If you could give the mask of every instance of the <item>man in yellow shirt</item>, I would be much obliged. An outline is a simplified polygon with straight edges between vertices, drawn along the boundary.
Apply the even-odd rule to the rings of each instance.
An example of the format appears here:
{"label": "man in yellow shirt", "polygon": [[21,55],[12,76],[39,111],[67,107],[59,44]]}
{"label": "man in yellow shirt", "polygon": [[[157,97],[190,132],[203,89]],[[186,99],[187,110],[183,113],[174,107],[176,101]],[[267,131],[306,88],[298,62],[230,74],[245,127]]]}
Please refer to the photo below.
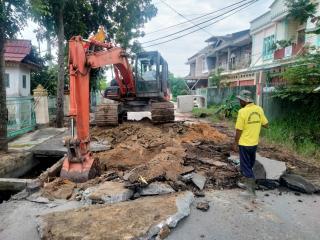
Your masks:
{"label": "man in yellow shirt", "polygon": [[234,146],[234,150],[237,151],[239,148],[241,174],[244,176],[244,183],[238,184],[247,189],[246,195],[253,196],[255,195],[255,177],[253,171],[253,167],[255,163],[256,157],[257,145],[258,147],[260,132],[262,127],[268,128],[268,121],[264,113],[263,109],[259,106],[255,105],[252,97],[252,93],[247,90],[242,90],[237,97],[239,100],[242,108],[239,110],[236,125],[236,134]]}

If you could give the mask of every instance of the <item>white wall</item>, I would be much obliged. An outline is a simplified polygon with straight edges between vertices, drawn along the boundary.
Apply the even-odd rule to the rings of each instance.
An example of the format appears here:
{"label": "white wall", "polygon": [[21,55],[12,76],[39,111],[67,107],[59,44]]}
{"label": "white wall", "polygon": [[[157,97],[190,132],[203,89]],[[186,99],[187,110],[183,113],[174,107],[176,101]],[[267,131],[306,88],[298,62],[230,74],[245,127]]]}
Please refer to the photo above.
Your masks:
{"label": "white wall", "polygon": [[[6,88],[6,92],[8,97],[28,96],[30,95],[30,71],[28,68],[21,66],[9,66],[11,67],[6,66],[5,69],[5,74],[9,74],[10,86],[9,88]],[[27,84],[25,90],[22,86],[22,81],[23,75],[26,75],[27,79]]]}
{"label": "white wall", "polygon": [[264,38],[265,38],[274,34],[276,34],[276,24],[272,26],[268,28],[262,30],[258,32],[253,33],[252,36],[253,41],[252,48],[252,57],[251,66],[254,67],[271,62],[273,60],[263,61],[263,48]]}
{"label": "white wall", "polygon": [[5,73],[8,74],[9,74],[10,87],[6,89],[7,96],[19,96],[19,86],[20,72],[19,67],[5,67]]}

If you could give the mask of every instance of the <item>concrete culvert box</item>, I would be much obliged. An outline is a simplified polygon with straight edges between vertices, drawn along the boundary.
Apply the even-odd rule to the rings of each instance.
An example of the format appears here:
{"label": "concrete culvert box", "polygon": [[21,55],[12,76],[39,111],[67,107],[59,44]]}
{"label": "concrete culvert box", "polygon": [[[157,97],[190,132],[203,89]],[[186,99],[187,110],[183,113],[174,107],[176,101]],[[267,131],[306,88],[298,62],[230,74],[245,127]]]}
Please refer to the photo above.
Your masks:
{"label": "concrete culvert box", "polygon": [[184,112],[191,112],[193,110],[194,104],[194,99],[193,95],[182,95],[177,97],[177,112],[183,113]]}
{"label": "concrete culvert box", "polygon": [[192,112],[193,108],[195,107],[202,108],[206,108],[206,101],[205,97],[196,95],[183,95],[177,97],[177,112],[183,113],[186,112]]}

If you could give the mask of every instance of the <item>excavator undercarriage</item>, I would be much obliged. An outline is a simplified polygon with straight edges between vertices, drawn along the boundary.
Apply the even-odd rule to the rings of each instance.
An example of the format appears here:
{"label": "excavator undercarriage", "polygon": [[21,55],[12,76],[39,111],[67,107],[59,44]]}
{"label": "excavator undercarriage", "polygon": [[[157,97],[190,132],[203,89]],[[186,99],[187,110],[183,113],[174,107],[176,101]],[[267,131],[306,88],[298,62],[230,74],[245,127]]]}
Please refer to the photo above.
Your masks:
{"label": "excavator undercarriage", "polygon": [[170,102],[151,102],[150,104],[143,106],[135,106],[134,108],[121,103],[114,103],[102,104],[98,106],[95,115],[95,121],[96,125],[100,127],[109,126],[115,126],[122,123],[122,122],[127,120],[127,112],[134,111],[147,111],[151,112],[151,121],[155,124],[166,123],[174,121],[174,104]]}

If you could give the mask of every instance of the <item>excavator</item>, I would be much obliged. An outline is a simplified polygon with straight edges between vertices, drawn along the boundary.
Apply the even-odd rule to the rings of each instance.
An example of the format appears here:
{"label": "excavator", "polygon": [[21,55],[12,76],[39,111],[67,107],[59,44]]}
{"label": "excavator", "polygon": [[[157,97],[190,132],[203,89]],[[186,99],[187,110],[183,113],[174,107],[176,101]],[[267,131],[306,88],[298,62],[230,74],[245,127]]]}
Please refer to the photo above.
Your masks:
{"label": "excavator", "polygon": [[90,134],[89,127],[90,105],[89,101],[90,97],[89,92],[90,70],[112,65],[114,70],[115,79],[112,82],[111,86],[106,89],[103,97],[115,101],[105,105],[102,116],[106,118],[104,122],[108,125],[116,125],[126,118],[127,112],[150,111],[153,123],[162,123],[174,121],[174,105],[169,101],[168,76],[168,67],[167,63],[157,51],[138,53],[134,61],[134,69],[129,63],[128,55],[125,50],[108,40],[107,35],[104,31],[103,27],[100,27],[97,34],[92,36],[88,39],[84,39],[80,36],[75,36],[70,39],[69,44],[69,59],[68,63],[70,80],[70,104],[69,115],[71,119],[71,136],[64,140],[67,148],[67,154],[64,159],[60,175],[62,178],[70,180],[74,182],[84,182],[95,177],[100,174],[99,160],[94,158],[90,149]]}

